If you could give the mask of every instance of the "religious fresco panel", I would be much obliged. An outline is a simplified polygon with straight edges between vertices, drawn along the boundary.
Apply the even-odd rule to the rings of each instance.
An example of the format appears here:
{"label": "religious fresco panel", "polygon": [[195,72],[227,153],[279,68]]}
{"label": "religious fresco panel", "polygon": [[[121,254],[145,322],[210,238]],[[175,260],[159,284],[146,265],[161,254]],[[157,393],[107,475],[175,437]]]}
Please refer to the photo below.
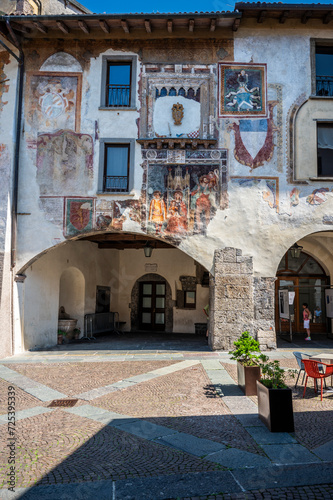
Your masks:
{"label": "religious fresco panel", "polygon": [[168,237],[180,237],[196,233],[201,233],[205,234],[208,224],[220,206],[220,195],[221,175],[219,165],[190,165],[150,165],[148,173],[146,203],[146,225],[148,233]]}
{"label": "religious fresco panel", "polygon": [[266,69],[266,64],[238,63],[219,63],[219,117],[263,117],[267,116],[267,110],[266,106],[267,98]]}

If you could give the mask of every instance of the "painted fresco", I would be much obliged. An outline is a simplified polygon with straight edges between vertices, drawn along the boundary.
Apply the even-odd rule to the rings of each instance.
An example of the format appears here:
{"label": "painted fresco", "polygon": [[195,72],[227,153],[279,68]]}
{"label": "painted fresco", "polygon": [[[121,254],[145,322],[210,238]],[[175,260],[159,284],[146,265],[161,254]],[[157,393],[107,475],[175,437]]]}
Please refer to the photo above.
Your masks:
{"label": "painted fresco", "polygon": [[249,167],[251,171],[256,168],[263,165],[272,159],[274,151],[274,133],[279,129],[275,126],[273,116],[274,108],[278,103],[278,101],[270,101],[268,105],[269,114],[268,118],[256,119],[243,119],[229,125],[229,130],[234,130],[235,141],[234,156],[238,162]]}
{"label": "painted fresco", "polygon": [[237,183],[241,187],[251,187],[255,186],[262,193],[262,197],[263,201],[267,203],[270,208],[275,209],[278,214],[279,210],[279,179],[274,177],[232,177],[230,182]]}
{"label": "painted fresco", "polygon": [[316,189],[306,198],[306,202],[310,205],[320,205],[327,201],[327,193],[329,192],[329,188],[318,188],[320,189]]}
{"label": "painted fresco", "polygon": [[91,136],[87,134],[78,134],[69,130],[61,130],[55,133],[39,134],[37,142],[37,181],[39,185],[41,195],[65,195],[72,196],[83,192],[87,192],[92,187],[93,167],[93,140]]}
{"label": "painted fresco", "polygon": [[219,206],[220,186],[220,172],[218,166],[204,165],[175,166],[153,165],[149,167],[148,180],[146,215],[147,232],[152,234],[177,237],[195,233],[205,233],[208,225]]}
{"label": "painted fresco", "polygon": [[219,113],[220,117],[227,117],[231,116],[236,117],[267,116],[266,103],[267,99],[266,94],[266,64],[261,64],[239,63],[231,64],[219,63]]}
{"label": "painted fresco", "polygon": [[93,229],[94,211],[94,198],[65,198],[65,236],[74,236],[81,233],[90,231]]}
{"label": "painted fresco", "polygon": [[42,72],[38,74],[30,75],[29,83],[30,89],[27,102],[27,117],[30,124],[33,129],[39,132],[52,132],[59,129],[68,129],[80,131],[80,113],[79,106],[81,98],[81,74],[69,75],[65,73],[54,74]]}
{"label": "painted fresco", "polygon": [[96,211],[96,220],[95,227],[99,230],[116,230],[127,231],[142,232],[141,225],[141,221],[142,217],[141,214],[142,209],[140,200],[111,201],[105,200],[101,200],[97,202]]}
{"label": "painted fresco", "polygon": [[7,83],[7,76],[5,73],[4,68],[6,64],[9,64],[10,60],[10,59],[9,55],[7,51],[0,53],[0,113],[3,109],[4,105],[8,104],[8,101],[3,101],[3,94],[9,91],[9,86]]}

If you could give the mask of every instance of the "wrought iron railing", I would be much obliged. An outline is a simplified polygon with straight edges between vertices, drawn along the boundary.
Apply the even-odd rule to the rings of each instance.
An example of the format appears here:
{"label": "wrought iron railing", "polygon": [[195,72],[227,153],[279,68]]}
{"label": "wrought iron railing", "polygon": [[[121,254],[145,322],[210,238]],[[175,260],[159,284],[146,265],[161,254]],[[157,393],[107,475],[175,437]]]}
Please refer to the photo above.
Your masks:
{"label": "wrought iron railing", "polygon": [[105,191],[118,192],[124,192],[128,191],[128,177],[126,176],[106,176],[104,179],[104,189]]}
{"label": "wrought iron railing", "polygon": [[333,76],[318,76],[317,74],[316,79],[316,95],[319,96],[333,96]]}
{"label": "wrought iron railing", "polygon": [[107,97],[107,106],[112,107],[130,107],[130,85],[117,85],[109,84],[106,89]]}

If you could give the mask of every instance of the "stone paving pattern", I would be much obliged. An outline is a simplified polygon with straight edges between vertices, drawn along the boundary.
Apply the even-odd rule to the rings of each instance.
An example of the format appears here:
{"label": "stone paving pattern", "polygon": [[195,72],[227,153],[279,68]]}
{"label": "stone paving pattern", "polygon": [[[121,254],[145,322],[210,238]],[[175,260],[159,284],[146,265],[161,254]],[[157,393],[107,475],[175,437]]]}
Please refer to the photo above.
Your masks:
{"label": "stone paving pattern", "polygon": [[64,363],[40,364],[42,363],[24,364],[10,364],[9,367],[21,374],[61,392],[65,393],[69,396],[73,396],[82,392],[117,382],[129,377],[142,374],[166,366],[170,366],[178,362],[176,361],[136,361],[118,362],[114,362]]}
{"label": "stone paving pattern", "polygon": [[[170,499],[181,485],[177,499],[201,500],[275,498],[333,498],[332,485],[324,485],[325,471],[332,476],[333,425],[333,394],[326,393],[323,402],[314,394],[312,382],[303,400],[301,386],[293,391],[296,434],[269,433],[257,417],[256,398],[245,398],[235,385],[236,365],[228,360],[227,353],[193,352],[178,353],[131,353],[132,360],[121,361],[121,353],[108,355],[88,352],[76,357],[54,352],[39,355],[34,352],[2,363],[20,375],[17,380],[26,390],[16,387],[17,431],[17,487],[41,485],[27,497],[54,500],[62,497],[58,490],[50,496],[41,496],[42,488],[75,485],[96,485],[100,482],[108,482],[107,491],[111,492],[114,484],[117,492],[115,499],[149,500]],[[47,392],[49,387],[64,394],[65,398],[106,386],[115,383],[116,391],[86,400],[80,399],[73,409],[48,409]],[[214,483],[215,492],[225,489],[228,493],[196,497],[183,495],[195,489],[191,482],[192,474],[203,482],[205,493],[213,489],[206,487]],[[6,471],[6,432],[0,432],[0,476],[4,479]],[[288,475],[291,484],[312,484],[308,486],[257,490],[265,479],[267,487],[282,485]],[[40,400],[29,393],[29,379],[43,385]],[[292,352],[283,352],[281,366],[295,367]],[[0,409],[6,411],[6,395],[9,382],[0,379],[0,389],[5,398]],[[168,484],[172,485],[167,496],[163,496],[162,490]],[[151,372],[163,367],[163,371],[151,379]],[[134,385],[130,385],[126,380],[139,375]],[[287,464],[277,469],[272,467],[273,462]],[[129,497],[123,495],[129,484],[132,491]],[[279,352],[273,352],[272,357],[277,360]],[[0,425],[0,431],[6,430],[6,425]],[[247,491],[242,494],[241,483]],[[287,379],[291,387],[295,381]],[[68,497],[76,498],[67,490]],[[136,489],[141,480],[142,488]],[[112,499],[112,493],[104,498]],[[178,363],[185,359],[194,360]]]}
{"label": "stone paving pattern", "polygon": [[[309,449],[314,449],[333,439],[333,393],[323,393],[323,401],[320,400],[320,392],[315,395],[313,385],[313,379],[309,379],[305,396],[303,400],[303,394],[304,386],[301,384],[303,375],[301,374],[297,388],[294,387],[296,380],[291,377],[287,377],[287,385],[292,388],[293,394],[293,405],[294,413],[295,433],[298,440]],[[237,369],[235,364],[231,363],[221,363],[232,378],[237,382]],[[281,358],[281,366],[294,368],[292,359],[288,360]],[[253,396],[250,399],[257,403],[257,397]],[[289,363],[284,362],[289,360]]]}
{"label": "stone paving pattern", "polygon": [[15,396],[16,400],[16,407],[21,410],[34,407],[41,404],[40,400],[29,394],[15,385],[4,380],[0,378],[0,415],[7,414],[8,402],[8,387],[10,386],[14,387]]}
{"label": "stone paving pattern", "polygon": [[310,499],[317,500],[329,500],[333,498],[333,484],[325,484],[327,485],[313,486],[297,487],[279,488],[232,494],[215,494],[206,496],[186,497],[174,499],[168,499],[171,500],[261,500],[259,499],[266,500],[306,500]]}

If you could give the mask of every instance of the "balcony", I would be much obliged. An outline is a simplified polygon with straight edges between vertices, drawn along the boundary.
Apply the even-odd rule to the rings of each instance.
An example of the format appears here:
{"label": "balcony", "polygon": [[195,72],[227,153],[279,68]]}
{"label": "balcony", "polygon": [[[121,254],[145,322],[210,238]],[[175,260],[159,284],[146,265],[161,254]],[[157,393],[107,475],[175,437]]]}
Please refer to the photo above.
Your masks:
{"label": "balcony", "polygon": [[316,79],[316,95],[319,96],[324,96],[333,97],[333,76],[318,76],[317,74]]}

